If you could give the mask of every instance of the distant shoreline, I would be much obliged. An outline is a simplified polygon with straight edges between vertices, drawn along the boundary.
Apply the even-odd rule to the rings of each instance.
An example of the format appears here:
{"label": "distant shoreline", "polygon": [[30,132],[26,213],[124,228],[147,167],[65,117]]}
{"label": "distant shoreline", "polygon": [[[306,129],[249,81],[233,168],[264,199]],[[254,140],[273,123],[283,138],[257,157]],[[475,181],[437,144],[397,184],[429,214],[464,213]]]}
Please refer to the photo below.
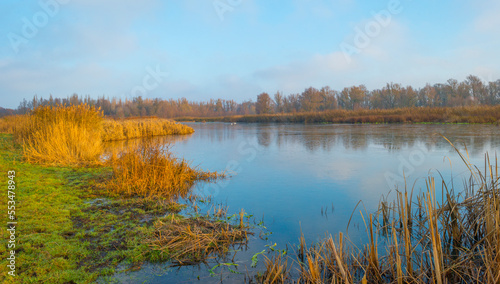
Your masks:
{"label": "distant shoreline", "polygon": [[383,124],[395,123],[432,124],[500,124],[500,106],[469,106],[465,107],[436,107],[414,108],[382,109],[336,110],[330,110],[318,112],[304,112],[288,113],[268,114],[246,115],[222,116],[216,117],[179,117],[173,119],[179,122],[235,122],[258,123],[360,123]]}

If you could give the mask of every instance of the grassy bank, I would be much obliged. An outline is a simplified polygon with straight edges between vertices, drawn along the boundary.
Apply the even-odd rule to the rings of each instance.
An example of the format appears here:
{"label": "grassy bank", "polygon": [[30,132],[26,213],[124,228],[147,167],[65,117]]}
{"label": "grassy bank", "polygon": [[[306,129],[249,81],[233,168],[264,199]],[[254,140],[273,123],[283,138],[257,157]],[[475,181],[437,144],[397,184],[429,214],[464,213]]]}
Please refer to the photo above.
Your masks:
{"label": "grassy bank", "polygon": [[[11,171],[16,171],[16,220],[19,224],[16,229],[16,277],[12,278],[7,275],[7,260],[8,252],[5,244],[0,247],[1,260],[0,271],[0,282],[25,283],[46,282],[59,283],[72,281],[81,283],[90,282],[95,279],[99,273],[92,269],[84,260],[95,255],[96,251],[91,250],[89,241],[85,241],[86,230],[75,225],[72,219],[83,215],[86,208],[90,207],[85,200],[96,180],[106,175],[106,170],[60,167],[44,167],[22,162],[21,149],[12,147],[12,136],[2,134],[0,143],[1,161],[0,166],[2,174]],[[96,229],[96,234],[101,231],[95,215],[89,214],[86,219],[89,226]],[[7,188],[7,179],[5,175],[1,180],[2,187]],[[1,230],[1,236],[4,241],[8,238],[6,230]],[[7,199],[3,197],[1,207],[7,208]],[[2,223],[7,223],[6,214],[2,214]],[[99,244],[100,240],[96,240],[93,244]],[[94,256],[95,260],[100,263],[99,258]]]}
{"label": "grassy bank", "polygon": [[228,122],[244,122],[253,123],[257,122],[268,123],[445,123],[498,124],[500,121],[500,106],[477,106],[473,107],[454,107],[432,108],[422,108],[376,109],[370,110],[366,109],[354,110],[333,110],[318,112],[307,112],[253,115],[243,115],[219,117],[185,117],[175,119],[179,121],[213,122],[217,121]]}
{"label": "grassy bank", "polygon": [[[99,277],[106,277],[118,272],[117,268],[119,263],[122,270],[139,269],[142,263],[149,261],[164,261],[169,260],[188,261],[194,263],[215,254],[219,255],[227,253],[229,247],[236,242],[246,242],[246,228],[220,221],[216,216],[198,216],[188,217],[178,214],[185,206],[164,198],[144,198],[140,196],[125,198],[108,190],[107,185],[113,178],[113,169],[109,167],[82,168],[78,167],[46,166],[24,162],[22,156],[22,148],[14,146],[12,135],[0,134],[0,171],[5,174],[1,179],[1,186],[7,188],[7,171],[15,171],[16,193],[15,197],[17,226],[16,231],[16,278],[9,277],[7,265],[9,253],[6,244],[0,246],[0,283],[91,283]],[[190,228],[202,228],[206,237],[212,236],[213,240],[206,247],[198,246],[205,254],[201,258],[198,253],[186,249],[186,245],[192,242],[184,233]],[[0,236],[3,240],[9,239],[9,232],[1,229]],[[174,236],[175,240],[165,243],[162,236]],[[0,206],[7,208],[7,199],[2,197]],[[221,235],[221,224],[231,234]],[[2,214],[0,222],[7,223],[7,214]],[[227,240],[236,236],[240,237],[232,241]]]}

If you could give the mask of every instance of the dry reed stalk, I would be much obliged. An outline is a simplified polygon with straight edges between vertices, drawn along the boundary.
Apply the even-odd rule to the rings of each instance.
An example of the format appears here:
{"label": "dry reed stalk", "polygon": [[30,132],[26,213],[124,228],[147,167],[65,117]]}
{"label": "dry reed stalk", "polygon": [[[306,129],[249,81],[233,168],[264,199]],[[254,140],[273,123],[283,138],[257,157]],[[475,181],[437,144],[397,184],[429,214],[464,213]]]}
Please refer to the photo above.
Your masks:
{"label": "dry reed stalk", "polygon": [[[317,284],[322,283],[321,272],[320,260],[318,255],[320,251],[311,251],[313,252],[307,254],[306,257],[306,270],[303,270],[302,277],[307,283],[313,283]],[[317,256],[313,256],[312,254],[316,255]]]}
{"label": "dry reed stalk", "polygon": [[243,218],[244,218],[245,211],[242,209],[244,208],[242,208],[239,213],[240,220],[239,218],[240,223],[239,224],[240,228],[243,228],[244,226]]}
{"label": "dry reed stalk", "polygon": [[[349,284],[350,282],[348,275],[345,268],[344,267],[342,249],[342,245],[341,245],[339,245],[340,251],[340,253],[338,252],[334,242],[331,235],[329,239],[328,239],[326,244],[329,251],[333,252],[335,259],[342,277],[346,284]],[[340,242],[340,244],[342,244],[342,241],[343,237],[341,232],[339,236]]]}
{"label": "dry reed stalk", "polygon": [[398,284],[402,284],[403,283],[403,279],[402,264],[401,258],[399,254],[399,249],[395,227],[393,224],[392,228],[392,232],[395,249],[396,269],[397,273],[396,272],[397,278],[397,280]]}
{"label": "dry reed stalk", "polygon": [[426,212],[428,216],[428,220],[432,249],[434,264],[435,276],[438,284],[442,284],[443,280],[443,270],[441,240],[440,235],[438,231],[438,217],[436,216],[435,205],[435,183],[433,178],[429,178],[427,181],[427,185],[428,191],[426,202]]}
{"label": "dry reed stalk", "polygon": [[280,253],[276,253],[271,260],[264,254],[264,260],[266,269],[261,280],[264,284],[285,283],[289,278],[289,273],[288,258],[284,256]]}
{"label": "dry reed stalk", "polygon": [[302,232],[301,231],[301,236],[299,240],[300,244],[299,252],[298,256],[301,262],[304,262],[305,255],[305,251],[307,251],[307,247],[306,245],[304,236]]}

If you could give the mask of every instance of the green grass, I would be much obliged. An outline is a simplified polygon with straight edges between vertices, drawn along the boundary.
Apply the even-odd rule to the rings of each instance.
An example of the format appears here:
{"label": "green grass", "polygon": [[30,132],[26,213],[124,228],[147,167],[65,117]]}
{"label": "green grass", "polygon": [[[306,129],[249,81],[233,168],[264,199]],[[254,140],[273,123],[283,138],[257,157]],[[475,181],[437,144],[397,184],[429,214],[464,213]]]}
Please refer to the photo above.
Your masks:
{"label": "green grass", "polygon": [[[67,189],[78,184],[69,185],[67,181],[71,179],[79,179],[83,182],[90,177],[98,174],[96,169],[80,170],[65,168],[42,167],[21,162],[21,149],[12,147],[12,136],[3,134],[0,137],[0,148],[1,154],[0,171],[3,175],[0,179],[2,188],[7,188],[7,171],[15,170],[16,174],[16,214],[18,225],[16,232],[16,271],[18,275],[15,279],[7,275],[6,259],[8,254],[6,245],[0,246],[0,282],[25,283],[32,283],[42,281],[57,283],[74,281],[79,282],[89,282],[97,276],[86,272],[85,267],[78,267],[77,262],[90,253],[78,238],[68,237],[76,233],[71,219],[72,215],[80,213],[83,206],[83,199]],[[1,208],[7,208],[7,200],[5,194],[1,199]],[[6,230],[1,230],[1,239],[6,241],[7,235]],[[7,214],[2,214],[1,219],[4,225],[7,221]]]}
{"label": "green grass", "polygon": [[151,251],[143,241],[153,230],[152,223],[155,218],[168,212],[179,212],[179,206],[171,203],[163,203],[157,200],[131,199],[122,200],[116,197],[102,197],[101,181],[108,178],[112,169],[100,167],[93,168],[45,167],[22,162],[21,155],[22,149],[13,147],[12,135],[0,134],[0,171],[3,175],[0,179],[0,186],[5,189],[0,205],[4,210],[0,220],[5,225],[7,221],[7,193],[7,171],[15,170],[16,174],[16,213],[18,225],[16,229],[16,278],[8,276],[7,260],[8,254],[6,242],[9,232],[1,230],[0,236],[4,241],[0,247],[0,283],[91,283],[100,276],[114,274],[117,263],[124,263],[131,267],[147,260],[159,260],[158,253]]}

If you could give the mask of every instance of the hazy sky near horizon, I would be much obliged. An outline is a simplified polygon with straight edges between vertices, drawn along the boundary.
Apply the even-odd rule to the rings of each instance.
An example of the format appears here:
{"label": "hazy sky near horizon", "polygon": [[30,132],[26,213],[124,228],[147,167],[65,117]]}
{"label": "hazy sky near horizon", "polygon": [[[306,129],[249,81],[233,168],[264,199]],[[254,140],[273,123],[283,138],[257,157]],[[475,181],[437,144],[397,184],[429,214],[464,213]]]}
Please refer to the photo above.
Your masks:
{"label": "hazy sky near horizon", "polygon": [[471,73],[487,81],[500,79],[500,0],[463,1],[397,0],[372,1],[366,0],[294,0],[288,1],[242,0],[193,0],[175,1],[145,0],[141,1],[123,0],[52,0],[30,1],[4,0],[0,3],[0,107],[16,108],[24,97],[29,100],[35,95],[42,97],[66,97],[72,94],[129,98],[139,95],[150,98],[185,98],[198,101],[214,98],[234,99],[238,102],[255,98],[261,91],[273,94],[278,90],[288,94],[301,92],[309,86],[320,88],[327,85],[337,90],[354,85],[365,84],[369,89],[382,88],[387,81],[420,87],[428,83],[444,83],[451,78],[462,80]]}

